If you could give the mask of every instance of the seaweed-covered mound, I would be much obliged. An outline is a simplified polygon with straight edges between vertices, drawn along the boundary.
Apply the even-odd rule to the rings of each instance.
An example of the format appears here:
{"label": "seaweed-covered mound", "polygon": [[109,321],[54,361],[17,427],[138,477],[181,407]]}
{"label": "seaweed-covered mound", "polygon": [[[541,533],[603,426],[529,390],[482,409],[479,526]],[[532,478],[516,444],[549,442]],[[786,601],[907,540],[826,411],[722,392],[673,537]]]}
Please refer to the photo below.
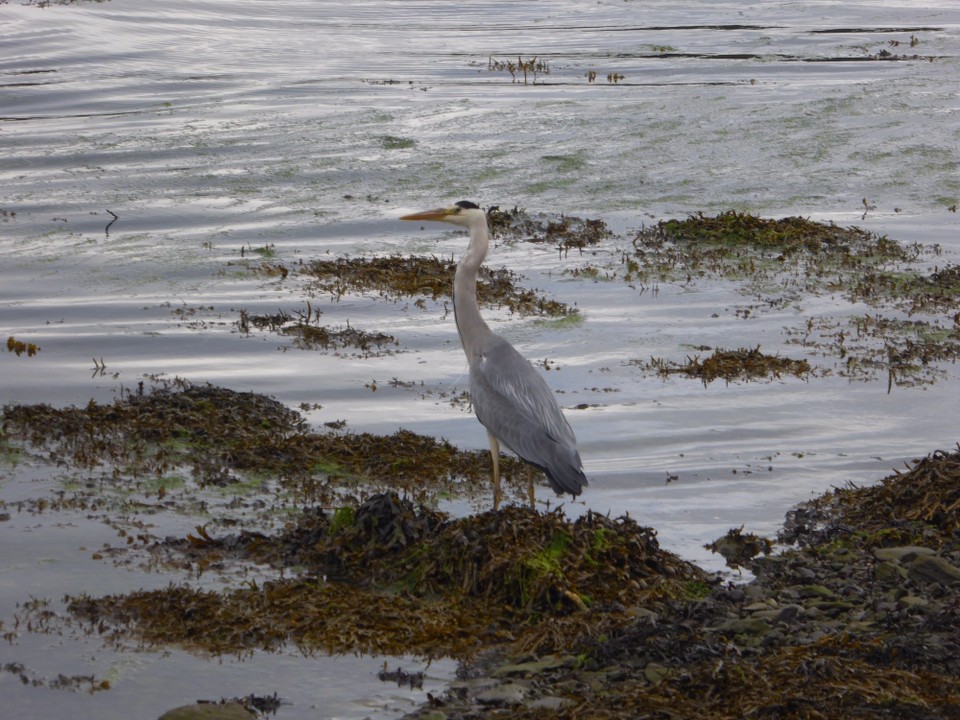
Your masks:
{"label": "seaweed-covered mound", "polygon": [[909,543],[927,545],[941,552],[960,552],[960,451],[949,453],[938,451],[914,464],[907,473],[898,473],[884,479],[876,486],[837,489],[792,511],[788,516],[783,539],[805,545],[822,544],[829,542],[855,543],[867,549]]}
{"label": "seaweed-covered mound", "polygon": [[[336,490],[351,489],[362,480],[427,496],[438,491],[486,489],[489,478],[489,453],[478,451],[460,451],[447,442],[401,429],[389,437],[362,433],[312,432],[298,412],[269,397],[253,393],[179,381],[129,393],[111,403],[90,402],[82,407],[54,408],[45,404],[8,404],[3,408],[2,437],[22,441],[47,452],[51,460],[86,469],[109,466],[117,484],[139,478],[158,478],[187,469],[198,484],[224,486],[239,483],[245,474],[274,477],[301,498],[313,502],[331,502]],[[511,482],[521,463],[509,457],[500,462],[506,479]]]}
{"label": "seaweed-covered mound", "polygon": [[772,253],[780,259],[797,254],[831,255],[843,260],[844,266],[854,267],[858,258],[881,258],[887,261],[909,259],[915,252],[884,236],[879,236],[855,227],[844,228],[799,217],[769,219],[731,210],[711,217],[701,213],[682,220],[677,219],[662,221],[654,228],[638,235],[635,245],[638,249],[644,246],[655,247],[665,242],[681,245],[695,245],[706,251],[716,251],[718,257],[733,257],[737,250]]}
{"label": "seaweed-covered mound", "polygon": [[634,252],[629,264],[630,274],[649,279],[663,280],[712,276],[749,280],[751,285],[777,287],[776,277],[790,276],[800,279],[796,284],[810,291],[842,290],[872,268],[888,268],[893,263],[913,261],[922,250],[916,245],[904,246],[894,240],[853,227],[841,227],[798,217],[770,219],[730,210],[714,216],[699,214],[683,219],[664,220],[639,232],[633,241]]}
{"label": "seaweed-covered mound", "polygon": [[373,496],[354,511],[329,517],[317,509],[306,512],[297,524],[274,537],[252,533],[221,539],[195,537],[176,544],[195,558],[220,559],[225,552],[300,568],[299,577],[219,593],[180,586],[119,596],[73,598],[70,611],[99,628],[112,627],[118,638],[131,635],[150,643],[175,643],[216,653],[239,653],[293,642],[304,651],[401,653],[470,657],[482,648],[503,643],[524,651],[554,651],[602,634],[622,623],[632,607],[656,608],[665,601],[706,587],[707,575],[660,548],[652,531],[627,518],[614,520],[591,513],[571,523],[558,512],[544,514],[518,507],[451,520],[390,494]]}

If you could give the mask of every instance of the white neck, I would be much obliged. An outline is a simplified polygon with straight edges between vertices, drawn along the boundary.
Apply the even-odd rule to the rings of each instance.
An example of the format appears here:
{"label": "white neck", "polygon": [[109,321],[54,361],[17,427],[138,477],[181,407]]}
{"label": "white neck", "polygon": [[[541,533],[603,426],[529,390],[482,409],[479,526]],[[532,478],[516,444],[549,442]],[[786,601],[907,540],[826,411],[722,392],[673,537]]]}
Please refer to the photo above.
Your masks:
{"label": "white neck", "polygon": [[488,252],[489,240],[486,218],[479,212],[469,225],[470,235],[470,242],[466,252],[458,264],[455,275],[453,296],[455,317],[461,340],[469,361],[475,353],[478,341],[490,335],[491,331],[481,316],[477,299],[476,289],[477,277],[481,266]]}

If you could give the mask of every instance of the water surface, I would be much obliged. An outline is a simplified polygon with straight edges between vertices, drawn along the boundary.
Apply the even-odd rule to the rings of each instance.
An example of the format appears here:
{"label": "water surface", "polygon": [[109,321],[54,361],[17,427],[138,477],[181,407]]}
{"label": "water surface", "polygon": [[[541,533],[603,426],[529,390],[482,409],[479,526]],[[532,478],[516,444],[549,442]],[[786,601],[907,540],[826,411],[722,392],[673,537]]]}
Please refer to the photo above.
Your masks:
{"label": "water surface", "polygon": [[[960,198],[958,92],[960,10],[954,2],[597,2],[279,2],[114,2],[61,7],[0,6],[0,334],[39,344],[36,358],[0,355],[0,400],[60,405],[107,401],[149,376],[178,377],[271,395],[292,406],[320,404],[308,417],[316,424],[343,419],[352,430],[389,433],[400,427],[447,438],[460,447],[485,447],[485,434],[470,414],[441,397],[466,388],[465,361],[444,303],[384,302],[374,295],[311,299],[327,323],[387,332],[399,340],[398,352],[372,357],[298,350],[277,335],[238,333],[239,310],[262,314],[305,308],[303,281],[295,272],[286,280],[249,273],[245,263],[259,247],[290,268],[314,257],[400,253],[460,254],[466,239],[445,229],[398,222],[399,214],[467,198],[488,205],[603,218],[622,236],[657,219],[738,208],[766,216],[803,215],[945,248],[939,263],[958,261],[957,214],[947,209]],[[741,313],[757,303],[733,283],[709,281],[648,287],[571,278],[562,271],[583,264],[615,263],[623,238],[582,257],[562,258],[553,248],[513,242],[494,246],[489,263],[521,272],[529,285],[580,309],[582,323],[557,325],[488,310],[490,323],[535,361],[550,360],[549,380],[569,413],[592,486],[568,511],[626,512],[658,529],[663,545],[713,569],[721,565],[701,546],[734,526],[773,534],[791,505],[833,486],[874,481],[910,459],[957,443],[958,370],[948,365],[936,386],[896,387],[833,376],[730,385],[649,376],[629,362],[654,356],[681,361],[694,345],[753,347],[802,358],[785,331],[813,317],[863,313],[838,297],[808,297],[783,309]],[[196,697],[275,692],[291,700],[281,718],[397,716],[411,700],[377,689],[377,658],[305,659],[293,653],[219,662],[171,651],[115,653],[95,641],[23,635],[0,648],[0,661],[24,662],[43,677],[84,669],[114,678],[111,691],[85,696],[20,686],[0,675],[5,700],[23,718],[68,711],[98,717],[152,716]],[[166,585],[171,576],[91,559],[91,548],[117,542],[115,530],[83,517],[15,515],[0,525],[0,608],[35,598]],[[0,470],[0,498],[9,504],[52,491],[63,478],[6,464]],[[550,68],[525,84],[490,65],[536,56]],[[155,534],[190,532],[193,518],[156,520]],[[434,665],[436,683],[451,675],[452,665]],[[390,387],[394,377],[415,387]]]}

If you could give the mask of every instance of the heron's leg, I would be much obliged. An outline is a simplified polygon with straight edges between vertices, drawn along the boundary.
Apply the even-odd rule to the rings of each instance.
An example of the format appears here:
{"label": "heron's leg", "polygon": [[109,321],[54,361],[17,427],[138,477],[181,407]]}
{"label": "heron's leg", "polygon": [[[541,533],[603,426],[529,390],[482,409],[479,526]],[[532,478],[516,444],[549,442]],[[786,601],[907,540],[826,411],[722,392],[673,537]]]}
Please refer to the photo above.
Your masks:
{"label": "heron's leg", "polygon": [[528,485],[528,496],[531,509],[535,509],[535,492],[534,471],[531,466],[527,465],[526,469]]}
{"label": "heron's leg", "polygon": [[501,494],[499,468],[499,444],[496,438],[493,434],[488,432],[488,436],[492,460],[493,478],[493,487],[494,511],[498,510],[501,499]]}

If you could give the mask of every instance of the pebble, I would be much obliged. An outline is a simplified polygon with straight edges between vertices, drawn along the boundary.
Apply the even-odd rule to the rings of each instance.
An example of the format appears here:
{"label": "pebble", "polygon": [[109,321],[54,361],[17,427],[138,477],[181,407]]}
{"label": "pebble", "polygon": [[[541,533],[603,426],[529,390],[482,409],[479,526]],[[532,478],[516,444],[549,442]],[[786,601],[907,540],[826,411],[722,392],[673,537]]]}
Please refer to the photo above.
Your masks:
{"label": "pebble", "polygon": [[477,694],[476,701],[482,705],[505,707],[516,706],[522,704],[526,697],[526,687],[518,683],[504,683],[487,689]]}
{"label": "pebble", "polygon": [[877,579],[881,581],[886,581],[892,579],[906,579],[908,575],[907,570],[894,562],[880,562],[874,568],[874,574]]}
{"label": "pebble", "polygon": [[797,618],[805,615],[806,611],[802,606],[794,604],[789,604],[782,607],[778,612],[774,619],[778,623],[789,623],[794,622]]}
{"label": "pebble", "polygon": [[648,682],[655,686],[660,684],[668,675],[671,670],[662,664],[651,662],[644,667],[643,671],[644,675]]}
{"label": "pebble", "polygon": [[771,629],[769,622],[761,618],[752,617],[750,618],[744,618],[730,619],[723,621],[716,626],[710,629],[731,635],[740,635],[756,637],[761,637],[767,634]]}
{"label": "pebble", "polygon": [[927,600],[921,597],[910,595],[906,595],[898,600],[898,602],[901,606],[908,607],[924,607],[929,604]]}
{"label": "pebble", "polygon": [[546,696],[527,703],[526,707],[536,710],[557,711],[561,710],[566,706],[572,704],[569,699],[553,696]]}
{"label": "pebble", "polygon": [[574,667],[577,663],[576,657],[549,655],[540,660],[504,665],[495,669],[492,673],[493,677],[526,676],[535,675],[552,670],[567,667]]}

